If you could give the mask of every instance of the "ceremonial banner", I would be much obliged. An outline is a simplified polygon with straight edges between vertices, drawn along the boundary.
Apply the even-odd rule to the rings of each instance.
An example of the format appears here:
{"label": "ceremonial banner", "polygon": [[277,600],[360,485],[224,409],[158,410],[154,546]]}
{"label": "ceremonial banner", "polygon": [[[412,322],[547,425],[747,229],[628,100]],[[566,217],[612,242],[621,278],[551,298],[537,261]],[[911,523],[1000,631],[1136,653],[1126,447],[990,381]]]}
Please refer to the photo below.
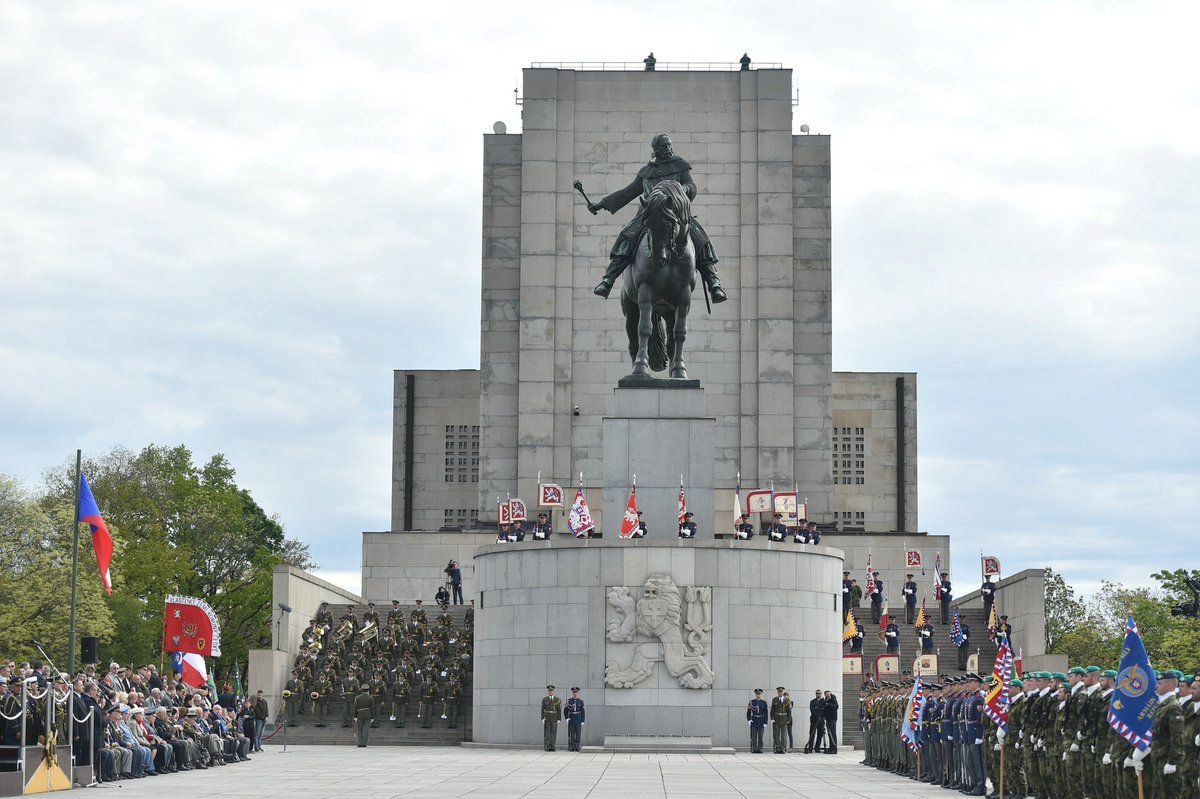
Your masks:
{"label": "ceremonial banner", "polygon": [[967,672],[978,672],[979,654],[977,651],[976,653],[969,655],[967,659]]}
{"label": "ceremonial banner", "polygon": [[511,499],[509,503],[510,512],[509,513],[510,522],[527,521],[527,511],[525,503],[519,499]]}
{"label": "ceremonial banner", "polygon": [[961,622],[961,616],[958,608],[955,608],[953,614],[949,636],[952,644],[956,647],[962,646],[964,638]]}
{"label": "ceremonial banner", "polygon": [[916,753],[921,748],[923,741],[922,731],[924,704],[924,696],[921,676],[918,672],[915,678],[915,682],[906,707],[905,718],[901,731],[901,737],[912,752]]}
{"label": "ceremonial banner", "polygon": [[869,599],[870,595],[875,592],[875,583],[873,575],[872,562],[871,556],[869,553],[866,568],[866,575],[864,599]]}
{"label": "ceremonial banner", "polygon": [[1009,700],[1008,687],[1012,678],[1013,660],[1012,653],[1007,641],[1002,639],[999,645],[992,675],[995,679],[986,693],[984,711],[999,727],[1007,732],[1009,715]]}
{"label": "ceremonial banner", "polygon": [[935,556],[935,562],[933,578],[935,583],[934,592],[935,601],[940,601],[942,597],[942,585],[941,578],[942,568],[940,552]]}
{"label": "ceremonial banner", "polygon": [[577,538],[585,537],[595,526],[584,492],[582,474],[581,474],[576,496],[567,519],[567,525],[570,532]]}
{"label": "ceremonial banner", "polygon": [[842,660],[842,671],[843,675],[862,675],[862,655],[856,655],[845,654]]}
{"label": "ceremonial banner", "polygon": [[900,669],[899,656],[894,654],[884,654],[876,657],[876,663],[875,668],[877,676],[892,675],[899,675]]}
{"label": "ceremonial banner", "polygon": [[994,556],[981,556],[981,561],[982,573],[984,577],[989,576],[999,576],[1001,572],[1001,568],[1000,561]]}
{"label": "ceremonial banner", "polygon": [[163,652],[188,652],[206,656],[221,656],[219,620],[210,605],[204,600],[191,597],[169,595],[165,599]]}
{"label": "ceremonial banner", "polygon": [[77,522],[86,522],[90,526],[93,545],[102,581],[108,594],[112,594],[112,579],[110,569],[113,551],[113,542],[106,524],[101,515],[85,475],[80,473],[79,504],[77,511]]}
{"label": "ceremonial banner", "polygon": [[684,491],[683,476],[681,473],[679,496],[678,497],[677,507],[678,525],[681,526],[685,521],[685,516],[687,509],[686,496]]}
{"label": "ceremonial banner", "polygon": [[771,512],[771,498],[772,494],[770,490],[755,490],[747,493],[746,498],[746,505],[745,512],[752,513],[764,513]]}
{"label": "ceremonial banner", "polygon": [[538,507],[554,507],[561,508],[565,506],[563,489],[560,485],[551,483],[539,484],[539,492]]}
{"label": "ceremonial banner", "polygon": [[913,673],[934,674],[938,674],[938,656],[935,654],[921,654],[916,657],[913,664]]}
{"label": "ceremonial banner", "polygon": [[511,504],[507,501],[501,502],[497,497],[498,522],[501,524],[510,524],[512,520],[511,517]]}
{"label": "ceremonial banner", "polygon": [[843,643],[850,640],[853,637],[862,629],[854,614],[853,610],[849,610],[847,616],[843,631]]}
{"label": "ceremonial banner", "polygon": [[918,630],[923,626],[924,626],[927,620],[925,604],[925,599],[922,598],[921,606],[916,617],[914,624]]}
{"label": "ceremonial banner", "polygon": [[987,632],[989,640],[995,640],[999,626],[1000,626],[996,605],[993,603],[991,607],[989,617],[987,621],[988,627]]}
{"label": "ceremonial banner", "polygon": [[774,495],[774,513],[779,513],[785,517],[792,517],[796,522],[801,518],[807,518],[806,504],[798,503],[798,496],[796,492],[781,492]]}
{"label": "ceremonial banner", "polygon": [[906,568],[923,568],[922,557],[920,550],[906,550]]}
{"label": "ceremonial banner", "polygon": [[1115,688],[1111,696],[1107,718],[1110,725],[1119,734],[1141,751],[1149,748],[1152,742],[1152,724],[1158,702],[1157,693],[1157,678],[1150,665],[1144,644],[1134,618],[1130,616],[1127,621],[1126,632]]}
{"label": "ceremonial banner", "polygon": [[636,476],[634,476],[631,492],[622,520],[619,534],[621,538],[631,538],[638,527],[638,513],[636,499]]}
{"label": "ceremonial banner", "polygon": [[737,481],[735,487],[733,528],[736,532],[736,527],[741,521],[742,510],[741,501],[740,470],[737,475]]}

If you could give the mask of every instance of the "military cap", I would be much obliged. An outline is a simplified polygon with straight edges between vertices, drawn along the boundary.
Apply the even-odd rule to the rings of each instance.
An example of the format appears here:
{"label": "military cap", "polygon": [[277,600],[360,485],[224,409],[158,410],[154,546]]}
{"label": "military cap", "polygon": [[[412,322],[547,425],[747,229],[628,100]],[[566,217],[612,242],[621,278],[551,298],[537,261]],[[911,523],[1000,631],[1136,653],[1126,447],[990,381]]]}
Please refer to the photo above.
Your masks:
{"label": "military cap", "polygon": [[1115,679],[1117,676],[1117,671],[1110,669],[1102,672],[1101,676],[1103,677]]}
{"label": "military cap", "polygon": [[1101,671],[1100,667],[1094,665],[1090,665],[1085,669],[1085,673],[1090,674],[1096,673]]}
{"label": "military cap", "polygon": [[552,685],[547,685],[546,688],[548,690],[554,690],[556,686]]}
{"label": "military cap", "polygon": [[577,687],[573,687],[569,690],[571,690],[571,692],[579,692],[581,688]]}
{"label": "military cap", "polygon": [[756,688],[755,690],[754,688],[754,694],[756,695],[760,695],[764,692],[762,691],[764,690]]}
{"label": "military cap", "polygon": [[1023,681],[1019,678],[1013,678],[1010,682],[1010,684],[1019,687],[1023,687]]}
{"label": "military cap", "polygon": [[1072,674],[1083,675],[1086,671],[1081,667],[1077,666],[1069,669],[1067,673]]}
{"label": "military cap", "polygon": [[1194,675],[1182,675],[1181,680],[1184,684],[1192,685],[1194,681]]}
{"label": "military cap", "polygon": [[1061,681],[1066,681],[1066,674],[1058,672],[1051,674],[1052,679],[1055,679]]}
{"label": "military cap", "polygon": [[936,683],[930,683],[928,686],[930,690],[940,690],[944,687],[940,684]]}
{"label": "military cap", "polygon": [[1178,680],[1183,676],[1181,672],[1169,668],[1168,670],[1156,672],[1157,680],[1169,679]]}
{"label": "military cap", "polygon": [[694,513],[690,511],[688,511],[684,513],[685,518],[690,517],[694,517]]}
{"label": "military cap", "polygon": [[[843,571],[843,575],[848,575],[851,573],[848,571]],[[743,514],[743,518],[744,517],[748,514]]]}

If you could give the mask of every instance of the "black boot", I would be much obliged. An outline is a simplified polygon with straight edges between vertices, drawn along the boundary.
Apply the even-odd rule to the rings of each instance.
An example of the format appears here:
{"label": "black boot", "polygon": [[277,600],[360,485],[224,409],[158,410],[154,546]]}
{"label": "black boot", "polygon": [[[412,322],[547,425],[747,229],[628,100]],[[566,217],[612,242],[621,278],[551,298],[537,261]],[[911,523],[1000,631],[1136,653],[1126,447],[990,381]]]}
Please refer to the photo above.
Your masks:
{"label": "black boot", "polygon": [[617,257],[613,257],[601,281],[593,290],[594,294],[603,298],[607,298],[616,280],[623,272],[629,263],[623,258]]}
{"label": "black boot", "polygon": [[703,281],[708,286],[713,304],[718,304],[727,300],[728,298],[722,287],[713,261],[708,261],[697,264],[697,269],[700,273]]}

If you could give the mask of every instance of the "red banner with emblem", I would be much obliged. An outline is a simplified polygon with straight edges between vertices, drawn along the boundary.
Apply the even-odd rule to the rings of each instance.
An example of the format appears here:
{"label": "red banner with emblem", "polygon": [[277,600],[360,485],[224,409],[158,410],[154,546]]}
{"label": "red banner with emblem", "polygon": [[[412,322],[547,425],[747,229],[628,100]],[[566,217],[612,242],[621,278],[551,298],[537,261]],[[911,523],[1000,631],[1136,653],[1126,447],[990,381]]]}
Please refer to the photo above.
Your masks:
{"label": "red banner with emblem", "polygon": [[215,612],[208,603],[201,599],[183,596],[169,595],[165,599],[163,651],[201,654],[205,656],[220,656],[220,625]]}

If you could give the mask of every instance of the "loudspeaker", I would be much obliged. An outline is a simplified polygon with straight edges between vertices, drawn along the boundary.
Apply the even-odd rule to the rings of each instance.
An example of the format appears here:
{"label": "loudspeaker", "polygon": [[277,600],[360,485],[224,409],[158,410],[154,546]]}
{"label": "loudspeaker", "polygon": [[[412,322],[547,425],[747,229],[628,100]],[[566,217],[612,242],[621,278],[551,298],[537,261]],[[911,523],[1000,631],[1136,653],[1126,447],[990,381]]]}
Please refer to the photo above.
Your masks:
{"label": "loudspeaker", "polygon": [[100,642],[98,637],[90,636],[82,636],[82,654],[81,661],[85,664],[94,664],[100,662],[99,645]]}

